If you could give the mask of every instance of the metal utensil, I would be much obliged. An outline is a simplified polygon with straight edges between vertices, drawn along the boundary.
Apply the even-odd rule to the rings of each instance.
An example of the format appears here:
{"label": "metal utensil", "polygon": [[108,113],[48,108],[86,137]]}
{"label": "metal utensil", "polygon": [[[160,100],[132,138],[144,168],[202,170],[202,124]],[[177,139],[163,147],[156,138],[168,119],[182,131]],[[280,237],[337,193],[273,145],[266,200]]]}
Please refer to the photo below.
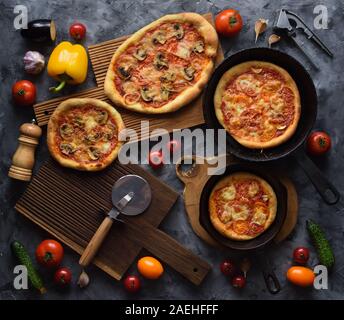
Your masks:
{"label": "metal utensil", "polygon": [[147,181],[141,177],[136,175],[126,175],[117,180],[112,189],[112,199],[113,207],[109,212],[91,239],[79,260],[79,265],[85,268],[90,264],[104,240],[112,225],[114,220],[123,221],[117,218],[121,214],[130,216],[134,216],[142,213],[147,209],[151,201],[151,190]]}
{"label": "metal utensil", "polygon": [[282,9],[278,11],[277,17],[274,24],[274,30],[278,33],[282,32],[282,33],[286,34],[289,38],[293,40],[295,44],[299,47],[312,63],[314,63],[310,57],[304,49],[304,42],[299,38],[297,34],[296,29],[301,29],[306,36],[308,40],[312,40],[316,44],[328,55],[333,58],[333,53],[329,49],[320,39],[305,23],[298,15],[286,9]]}

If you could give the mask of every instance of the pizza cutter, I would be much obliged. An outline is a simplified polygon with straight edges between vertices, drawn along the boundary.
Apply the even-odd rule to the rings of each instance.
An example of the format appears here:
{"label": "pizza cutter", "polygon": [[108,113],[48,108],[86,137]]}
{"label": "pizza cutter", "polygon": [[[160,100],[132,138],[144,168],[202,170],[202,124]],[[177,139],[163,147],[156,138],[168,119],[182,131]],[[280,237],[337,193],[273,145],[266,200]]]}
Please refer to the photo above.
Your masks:
{"label": "pizza cutter", "polygon": [[132,216],[138,215],[144,212],[148,207],[151,201],[151,189],[147,181],[142,177],[135,175],[125,175],[116,181],[112,188],[112,201],[113,207],[109,212],[91,239],[79,260],[79,264],[82,268],[86,268],[92,261],[114,222],[116,220],[124,222],[117,217],[121,214]]}

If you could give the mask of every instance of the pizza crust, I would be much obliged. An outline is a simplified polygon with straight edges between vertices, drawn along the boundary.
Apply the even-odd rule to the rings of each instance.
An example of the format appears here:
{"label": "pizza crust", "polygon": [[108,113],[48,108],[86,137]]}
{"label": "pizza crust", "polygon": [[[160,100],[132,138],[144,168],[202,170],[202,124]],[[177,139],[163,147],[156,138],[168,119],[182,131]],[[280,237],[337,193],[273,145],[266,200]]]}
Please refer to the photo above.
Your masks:
{"label": "pizza crust", "polygon": [[232,135],[232,137],[242,145],[248,148],[257,149],[262,149],[275,147],[287,141],[295,133],[301,114],[301,104],[299,91],[295,82],[288,72],[282,68],[274,64],[261,61],[248,61],[235,66],[224,73],[217,86],[214,97],[214,104],[216,116],[221,125],[225,128],[228,133],[231,134],[227,128],[221,108],[222,98],[223,94],[228,83],[232,78],[252,68],[266,67],[274,70],[281,74],[286,81],[286,85],[293,91],[295,99],[294,100],[294,120],[283,134],[270,140],[271,141],[261,142],[251,141]]}
{"label": "pizza crust", "polygon": [[256,235],[250,236],[252,235],[240,234],[236,233],[233,229],[227,229],[225,224],[220,220],[217,214],[216,210],[215,191],[232,184],[233,180],[248,179],[253,179],[258,181],[262,186],[264,190],[264,193],[268,195],[269,199],[269,204],[268,209],[269,213],[268,217],[265,222],[263,232],[267,230],[271,225],[275,219],[277,211],[277,198],[275,193],[271,186],[263,179],[256,175],[250,173],[244,172],[237,172],[221,179],[214,187],[210,195],[208,202],[209,213],[211,222],[216,230],[223,236],[233,240],[243,241],[244,240],[250,240],[259,236],[262,232]]}
{"label": "pizza crust", "polygon": [[63,157],[60,152],[55,151],[60,148],[55,144],[55,137],[56,133],[59,128],[58,122],[61,115],[72,108],[83,106],[89,104],[106,110],[113,119],[115,120],[119,136],[121,130],[125,129],[125,126],[120,114],[116,110],[116,109],[107,103],[98,99],[88,98],[73,98],[63,101],[55,110],[49,120],[47,130],[47,143],[50,153],[55,160],[59,162],[62,166],[83,171],[97,171],[102,170],[112,163],[117,157],[123,142],[118,141],[115,147],[107,157],[101,161],[89,163],[82,163]]}
{"label": "pizza crust", "polygon": [[[202,91],[209,79],[214,67],[214,63],[213,59],[216,57],[218,45],[218,39],[217,34],[214,28],[205,18],[198,14],[194,13],[182,13],[178,14],[173,14],[164,16],[139,30],[130,37],[118,48],[113,56],[105,78],[104,87],[105,94],[116,104],[127,109],[138,112],[152,114],[158,114],[176,111],[196,98]],[[115,77],[114,65],[121,54],[125,52],[130,45],[135,45],[145,34],[149,30],[160,25],[161,24],[169,21],[173,22],[178,21],[182,23],[185,22],[189,22],[193,24],[205,41],[205,54],[211,58],[202,71],[200,78],[195,84],[184,91],[173,100],[162,106],[157,108],[145,106],[139,103],[130,104],[126,104],[122,95],[117,91],[114,83]]]}

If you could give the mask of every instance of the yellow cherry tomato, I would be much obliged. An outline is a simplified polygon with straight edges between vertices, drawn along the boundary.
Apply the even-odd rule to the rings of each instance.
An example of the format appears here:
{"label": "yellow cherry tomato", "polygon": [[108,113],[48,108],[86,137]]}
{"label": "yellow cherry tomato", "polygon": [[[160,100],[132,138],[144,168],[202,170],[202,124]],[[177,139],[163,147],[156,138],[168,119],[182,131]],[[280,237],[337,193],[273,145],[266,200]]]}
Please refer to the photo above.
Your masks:
{"label": "yellow cherry tomato", "polygon": [[150,279],[157,279],[163,274],[164,270],[162,264],[156,259],[152,257],[148,256],[142,258],[138,261],[137,266],[138,270],[143,277]]}
{"label": "yellow cherry tomato", "polygon": [[309,268],[304,267],[300,266],[294,266],[290,268],[289,268],[287,272],[287,279],[292,283],[299,286],[304,287],[312,286],[315,278],[314,272]]}

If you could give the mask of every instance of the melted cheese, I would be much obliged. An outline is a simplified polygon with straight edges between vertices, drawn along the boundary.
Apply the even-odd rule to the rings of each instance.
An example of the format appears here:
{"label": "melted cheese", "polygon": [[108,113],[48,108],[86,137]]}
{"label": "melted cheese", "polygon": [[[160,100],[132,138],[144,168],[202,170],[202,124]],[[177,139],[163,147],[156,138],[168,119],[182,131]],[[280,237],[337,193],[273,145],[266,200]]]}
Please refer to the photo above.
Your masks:
{"label": "melted cheese", "polygon": [[134,93],[139,91],[139,86],[131,81],[125,81],[124,83],[123,81],[122,87],[123,85],[123,90],[127,93]]}
{"label": "melted cheese", "polygon": [[148,65],[141,69],[140,74],[142,80],[148,80],[149,82],[156,83],[160,83],[160,77],[161,77],[163,73],[155,68],[153,65]]}
{"label": "melted cheese", "polygon": [[177,49],[175,53],[175,55],[183,59],[189,59],[190,57],[191,51],[189,46],[182,42],[180,44],[179,42]]}
{"label": "melted cheese", "polygon": [[256,196],[259,190],[259,185],[255,182],[254,181],[249,185],[248,192],[249,197],[253,197]]}
{"label": "melted cheese", "polygon": [[260,82],[251,75],[249,74],[243,74],[237,78],[235,82],[238,89],[243,91],[247,93],[249,91],[257,95],[260,91],[261,90],[260,86]]}
{"label": "melted cheese", "polygon": [[90,116],[87,116],[85,120],[85,130],[88,131],[89,131],[95,128],[98,124],[94,117]]}
{"label": "melted cheese", "polygon": [[273,110],[277,112],[282,112],[284,109],[284,101],[279,95],[275,95],[270,98],[270,103]]}
{"label": "melted cheese", "polygon": [[245,220],[248,218],[249,214],[249,208],[245,205],[239,205],[241,206],[232,207],[232,206],[230,207],[231,215],[233,221],[241,220]]}
{"label": "melted cheese", "polygon": [[229,186],[225,188],[222,191],[221,195],[221,199],[225,201],[229,201],[235,199],[236,193],[235,187],[233,186]]}
{"label": "melted cheese", "polygon": [[264,211],[263,207],[259,206],[258,205],[255,209],[254,215],[252,219],[252,223],[254,223],[260,225],[264,225],[266,221],[267,217],[267,216]]}
{"label": "melted cheese", "polygon": [[103,142],[100,146],[101,152],[105,154],[109,152],[110,152],[111,146],[111,142],[105,142],[105,143]]}
{"label": "melted cheese", "polygon": [[231,220],[232,214],[231,216],[231,211],[226,209],[225,207],[225,209],[222,213],[219,218],[221,221],[222,222],[226,224],[227,223]]}

